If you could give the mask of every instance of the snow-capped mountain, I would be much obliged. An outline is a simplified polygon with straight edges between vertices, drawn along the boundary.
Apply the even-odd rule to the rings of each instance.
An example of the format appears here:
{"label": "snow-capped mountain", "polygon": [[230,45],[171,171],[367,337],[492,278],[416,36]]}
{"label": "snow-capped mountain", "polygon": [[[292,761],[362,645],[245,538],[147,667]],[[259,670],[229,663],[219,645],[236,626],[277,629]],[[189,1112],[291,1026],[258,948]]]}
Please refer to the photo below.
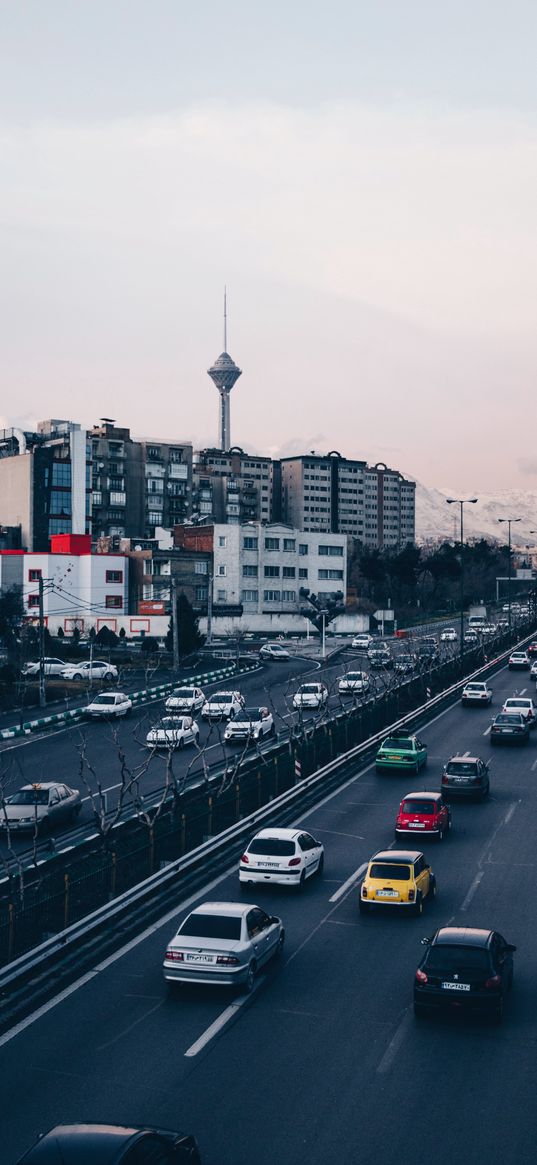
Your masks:
{"label": "snow-capped mountain", "polygon": [[[537,492],[515,489],[480,494],[476,505],[467,504],[464,508],[464,539],[477,539],[481,537],[507,543],[508,526],[499,524],[498,518],[520,518],[521,522],[513,523],[511,527],[512,544],[520,546],[537,545]],[[455,495],[432,488],[428,488],[416,481],[416,541],[420,543],[448,539],[458,540],[460,533],[460,506],[447,504],[446,498]],[[473,496],[469,492],[466,497]]]}

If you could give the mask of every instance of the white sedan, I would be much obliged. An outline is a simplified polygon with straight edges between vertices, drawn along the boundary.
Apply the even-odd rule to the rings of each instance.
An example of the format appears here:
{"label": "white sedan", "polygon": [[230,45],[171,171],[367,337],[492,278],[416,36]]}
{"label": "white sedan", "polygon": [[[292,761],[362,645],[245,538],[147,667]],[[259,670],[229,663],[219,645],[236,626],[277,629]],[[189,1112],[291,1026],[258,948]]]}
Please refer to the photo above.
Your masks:
{"label": "white sedan", "polygon": [[275,730],[273,716],[269,709],[265,707],[247,707],[237,712],[234,718],[228,722],[224,734],[224,740],[228,742],[259,741],[264,735],[273,735]]}
{"label": "white sedan", "polygon": [[206,700],[204,693],[200,688],[195,687],[185,687],[174,690],[165,702],[165,706],[166,710],[176,713],[187,713],[191,715],[201,710]]}
{"label": "white sedan", "polygon": [[223,986],[243,985],[246,992],[253,990],[256,973],[267,962],[282,951],[285,935],[281,919],[270,915],[256,905],[228,902],[205,902],[193,910],[181,924],[177,932],[168,944],[164,960],[164,978],[170,982],[190,982]]}
{"label": "white sedan", "polygon": [[353,637],[351,645],[354,648],[360,650],[368,650],[373,641],[373,637],[368,633],[360,633]]}
{"label": "white sedan", "polygon": [[244,706],[244,698],[238,691],[219,691],[208,697],[202,708],[201,714],[203,718],[208,720],[233,719],[237,713],[241,711]]}
{"label": "white sedan", "polygon": [[239,880],[242,886],[259,882],[272,882],[277,884],[302,888],[307,878],[316,873],[321,873],[324,865],[324,846],[305,830],[294,828],[266,828],[258,833],[249,844],[240,859],[239,870]]}
{"label": "white sedan", "polygon": [[502,709],[502,713],[519,713],[523,715],[529,723],[532,728],[537,724],[537,709],[531,697],[510,697],[505,700]]}
{"label": "white sedan", "polygon": [[339,680],[338,688],[340,695],[361,695],[367,693],[370,688],[370,682],[367,673],[362,671],[350,671]]}
{"label": "white sedan", "polygon": [[282,661],[290,660],[290,652],[279,644],[277,643],[267,643],[260,648],[259,655],[262,660]]}
{"label": "white sedan", "polygon": [[[61,676],[66,666],[65,661],[56,658],[44,657],[44,674],[47,676]],[[25,664],[21,671],[24,676],[35,676],[39,674],[40,665],[38,661],[32,661]]]}
{"label": "white sedan", "polygon": [[328,699],[328,689],[324,683],[315,682],[302,684],[293,697],[293,706],[296,709],[309,708],[320,708],[324,706]]}
{"label": "white sedan", "polygon": [[103,692],[95,696],[85,709],[85,715],[91,718],[99,718],[103,717],[118,718],[130,715],[132,708],[132,701],[129,696],[124,693],[118,692]]}
{"label": "white sedan", "polygon": [[71,665],[66,668],[65,664],[61,674],[65,680],[81,681],[85,680],[92,681],[96,679],[112,682],[118,678],[118,670],[116,666],[103,661],[99,661],[93,660]]}
{"label": "white sedan", "polygon": [[443,629],[440,636],[440,642],[456,642],[458,637],[455,628],[449,627]]}
{"label": "white sedan", "polygon": [[170,749],[183,749],[186,744],[199,744],[199,729],[197,723],[189,716],[183,717],[165,717],[149,731],[146,737],[146,747],[153,749],[163,748]]}

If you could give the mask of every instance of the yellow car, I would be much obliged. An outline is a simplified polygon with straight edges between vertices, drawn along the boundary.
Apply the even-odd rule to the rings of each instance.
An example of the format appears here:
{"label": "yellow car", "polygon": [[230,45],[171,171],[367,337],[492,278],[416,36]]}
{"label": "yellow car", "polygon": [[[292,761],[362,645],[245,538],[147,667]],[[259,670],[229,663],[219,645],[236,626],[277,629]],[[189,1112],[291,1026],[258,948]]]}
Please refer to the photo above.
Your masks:
{"label": "yellow car", "polygon": [[434,897],[436,892],[436,879],[422,852],[416,851],[389,850],[381,851],[372,857],[360,888],[359,907],[361,913],[365,913],[374,906],[390,905],[406,908],[417,914],[422,914],[424,900],[429,897]]}

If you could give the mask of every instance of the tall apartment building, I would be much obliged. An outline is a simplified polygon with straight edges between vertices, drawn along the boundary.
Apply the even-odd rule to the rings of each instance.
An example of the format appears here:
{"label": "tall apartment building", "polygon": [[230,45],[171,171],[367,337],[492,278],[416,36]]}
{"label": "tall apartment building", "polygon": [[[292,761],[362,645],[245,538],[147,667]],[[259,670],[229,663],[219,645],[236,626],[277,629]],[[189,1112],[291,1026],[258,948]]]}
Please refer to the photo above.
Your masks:
{"label": "tall apartment building", "polygon": [[84,534],[90,530],[91,490],[90,469],[91,451],[84,431],[79,424],[64,420],[51,419],[39,423],[36,432],[25,432],[14,428],[0,431],[0,524],[7,526],[20,526],[22,547],[30,551],[48,551],[51,537],[60,534]]}
{"label": "tall apartment building", "polygon": [[406,479],[396,470],[389,469],[383,462],[371,467],[367,467],[365,477],[365,544],[372,547],[398,549],[415,540],[415,482]]}
{"label": "tall apartment building", "polygon": [[112,419],[103,418],[90,432],[92,451],[92,529],[94,538],[113,536],[130,538],[151,537],[157,526],[171,527],[189,516],[191,508],[192,468],[192,446],[186,443],[158,441],[136,441],[131,438],[129,429],[117,427]]}
{"label": "tall apartment building", "polygon": [[247,454],[240,447],[234,447],[227,452],[217,449],[205,449],[195,455],[194,470],[193,511],[199,518],[220,523],[237,524],[248,521],[270,521],[272,514],[272,462],[270,458]]}

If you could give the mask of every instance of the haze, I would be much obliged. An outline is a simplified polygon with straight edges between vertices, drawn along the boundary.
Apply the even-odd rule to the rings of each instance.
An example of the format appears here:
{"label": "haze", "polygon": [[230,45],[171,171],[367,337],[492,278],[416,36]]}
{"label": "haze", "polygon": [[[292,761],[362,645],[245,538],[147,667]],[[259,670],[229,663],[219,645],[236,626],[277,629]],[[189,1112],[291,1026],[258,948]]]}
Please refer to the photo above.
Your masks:
{"label": "haze", "polygon": [[317,448],[388,463],[432,486],[450,482],[454,490],[537,489],[537,458],[532,437],[537,356],[535,317],[537,297],[537,148],[534,52],[537,10],[532,2],[452,2],[448,7],[415,0],[255,5],[245,0],[199,0],[195,7],[178,0],[76,0],[19,0],[0,11],[1,286],[3,421],[28,426],[44,416],[64,416],[90,424],[104,414],[130,427],[136,436],[170,436],[213,445],[217,434],[217,394],[205,371],[222,349],[222,294],[228,284],[228,350],[244,371],[231,397],[232,443],[274,453]]}

